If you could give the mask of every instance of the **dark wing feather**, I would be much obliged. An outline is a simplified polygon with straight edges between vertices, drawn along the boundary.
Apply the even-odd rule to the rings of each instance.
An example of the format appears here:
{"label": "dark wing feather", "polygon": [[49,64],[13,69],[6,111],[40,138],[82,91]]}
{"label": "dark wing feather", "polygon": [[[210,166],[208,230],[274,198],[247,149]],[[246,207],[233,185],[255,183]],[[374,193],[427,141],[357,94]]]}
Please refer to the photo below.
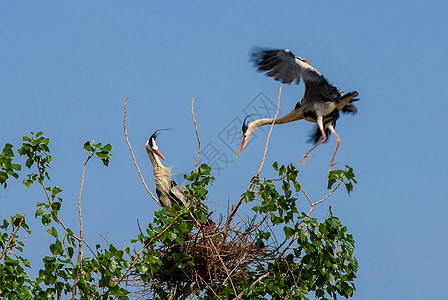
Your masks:
{"label": "dark wing feather", "polygon": [[357,113],[357,107],[352,104],[348,104],[342,108],[342,112],[345,113],[353,113],[353,114]]}
{"label": "dark wing feather", "polygon": [[308,63],[295,56],[289,49],[279,50],[266,50],[255,48],[250,55],[252,61],[259,71],[267,72],[267,75],[283,83],[290,83],[295,80],[298,85],[302,77],[305,83],[308,81],[319,82],[323,82],[327,80],[314,68]]}
{"label": "dark wing feather", "polygon": [[173,180],[173,184],[171,188],[169,193],[170,199],[171,199],[181,206],[189,207],[191,203],[190,202],[185,194],[185,192],[188,190],[182,185],[177,185]]}
{"label": "dark wing feather", "polygon": [[270,50],[255,48],[250,55],[252,61],[259,71],[266,72],[267,75],[283,83],[290,83],[294,81],[298,84],[302,78],[306,87],[304,99],[319,98],[323,98],[327,101],[339,102],[341,97],[339,90],[332,84],[318,71],[306,61],[296,56],[288,49],[280,50]]}

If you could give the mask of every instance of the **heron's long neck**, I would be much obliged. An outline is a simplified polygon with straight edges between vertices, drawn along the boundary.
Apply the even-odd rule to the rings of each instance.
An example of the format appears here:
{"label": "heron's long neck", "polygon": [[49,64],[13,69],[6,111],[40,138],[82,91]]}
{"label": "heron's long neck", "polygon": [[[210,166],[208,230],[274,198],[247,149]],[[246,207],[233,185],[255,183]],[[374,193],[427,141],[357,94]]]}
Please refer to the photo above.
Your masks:
{"label": "heron's long neck", "polygon": [[171,184],[170,179],[171,173],[171,169],[164,166],[161,162],[158,156],[157,156],[152,153],[147,151],[148,156],[153,166],[154,176],[155,182],[157,187],[162,187],[166,188]]}
{"label": "heron's long neck", "polygon": [[274,118],[270,118],[260,119],[253,121],[255,128],[257,128],[261,126],[271,124],[274,122],[274,124],[283,124],[293,122],[299,120],[303,118],[303,115],[299,109],[294,108],[292,111],[285,115],[274,120]]}

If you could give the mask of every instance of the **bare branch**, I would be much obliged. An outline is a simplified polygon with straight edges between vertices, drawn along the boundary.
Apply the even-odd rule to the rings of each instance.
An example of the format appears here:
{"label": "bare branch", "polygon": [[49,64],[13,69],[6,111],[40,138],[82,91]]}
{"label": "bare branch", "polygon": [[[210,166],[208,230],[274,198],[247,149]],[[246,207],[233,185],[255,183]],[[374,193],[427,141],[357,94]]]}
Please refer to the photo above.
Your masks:
{"label": "bare branch", "polygon": [[[274,119],[271,125],[271,126],[266,143],[264,155],[259,170],[247,189],[246,192],[251,189],[254,183],[254,182],[261,172],[261,171],[263,167],[267,151],[268,143],[269,143],[270,135],[273,129],[273,126],[278,115],[279,111],[280,99],[282,87],[282,83],[279,89],[278,102],[277,111]],[[237,211],[243,202],[244,201],[244,197],[242,196],[236,206],[232,208],[230,215],[227,218],[226,227],[229,227],[232,220],[235,215],[236,215]]]}
{"label": "bare branch", "polygon": [[[261,276],[256,280],[252,283],[250,287],[253,287],[260,282],[265,278],[269,276],[271,274],[268,272],[266,273]],[[244,290],[234,298],[236,300],[241,299],[244,294],[244,292],[248,289],[250,288],[247,288]]]}
{"label": "bare branch", "polygon": [[278,102],[276,114],[272,122],[268,136],[266,142],[265,149],[261,165],[260,166],[259,170],[257,173],[256,177],[258,177],[263,167],[266,155],[271,133],[274,125],[279,113],[280,99],[282,89],[282,85],[281,83],[279,90],[278,98]]}
{"label": "bare branch", "polygon": [[127,106],[127,101],[129,98],[128,96],[125,101],[124,112],[124,120],[123,124],[124,130],[125,135],[127,144],[130,150],[130,152],[134,162],[134,164],[137,170],[143,184],[146,190],[151,196],[159,205],[163,207],[159,201],[151,192],[147,186],[141,173],[136,161],[136,159],[133,153],[133,151],[130,143],[128,139],[127,131],[126,126]]}
{"label": "bare branch", "polygon": [[191,112],[193,120],[195,126],[195,130],[197,138],[198,144],[198,153],[195,165],[195,172],[197,172],[197,167],[200,155],[200,150],[201,146],[198,132],[197,128],[197,124],[195,118],[194,112],[193,109],[194,97],[192,98],[191,107]]}
{"label": "bare branch", "polygon": [[313,203],[315,204],[312,205],[316,205],[320,203],[321,203],[330,197],[340,186],[343,182],[342,179],[335,188],[325,197],[319,201]]}
{"label": "bare branch", "polygon": [[[312,201],[305,191],[303,190],[302,186],[300,186],[300,190],[305,196],[308,200],[311,206],[313,206],[313,202]],[[296,178],[296,182],[300,185],[297,179]]]}
{"label": "bare branch", "polygon": [[[77,240],[80,241],[80,238],[75,235],[70,231],[69,230],[60,219],[58,215],[57,214],[53,214],[53,216],[58,224],[62,226],[65,231],[71,235]],[[47,189],[44,184],[42,180],[38,180],[38,182],[41,186],[43,189],[47,199],[47,201],[51,206],[52,202],[48,193]],[[95,253],[88,244],[84,241],[83,240],[84,245],[90,250],[92,254],[96,257],[96,255]],[[43,178],[41,169],[38,166],[38,171],[41,178],[42,176]],[[37,158],[36,163],[38,165],[39,165],[39,161]]]}
{"label": "bare branch", "polygon": [[[78,200],[78,211],[79,215],[80,231],[80,235],[78,241],[78,251],[77,264],[79,267],[79,271],[76,275],[73,286],[72,295],[72,299],[74,300],[76,296],[76,285],[79,279],[79,272],[83,272],[82,262],[82,258],[83,250],[82,252],[83,236],[83,226],[81,208],[81,198],[82,194],[86,168],[87,164],[90,159],[94,154],[93,152],[89,152],[86,160],[84,164],[83,170],[80,190]],[[93,139],[92,144],[93,145],[94,144],[94,140]]]}

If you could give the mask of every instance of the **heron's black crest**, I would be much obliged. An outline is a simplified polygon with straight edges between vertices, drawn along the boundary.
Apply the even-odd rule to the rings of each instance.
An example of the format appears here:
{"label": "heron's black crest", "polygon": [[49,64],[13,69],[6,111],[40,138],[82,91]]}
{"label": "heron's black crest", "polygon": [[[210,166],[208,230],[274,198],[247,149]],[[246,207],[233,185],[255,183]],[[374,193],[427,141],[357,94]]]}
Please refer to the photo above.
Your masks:
{"label": "heron's black crest", "polygon": [[155,131],[151,136],[148,141],[149,141],[149,145],[152,147],[154,146],[153,143],[153,141],[155,141],[160,131],[167,130],[172,130],[172,128],[167,128],[163,129],[160,129]]}
{"label": "heron's black crest", "polygon": [[247,116],[246,116],[243,122],[242,129],[242,131],[243,135],[244,135],[248,128],[248,123],[246,123],[248,118],[252,116],[252,114]]}

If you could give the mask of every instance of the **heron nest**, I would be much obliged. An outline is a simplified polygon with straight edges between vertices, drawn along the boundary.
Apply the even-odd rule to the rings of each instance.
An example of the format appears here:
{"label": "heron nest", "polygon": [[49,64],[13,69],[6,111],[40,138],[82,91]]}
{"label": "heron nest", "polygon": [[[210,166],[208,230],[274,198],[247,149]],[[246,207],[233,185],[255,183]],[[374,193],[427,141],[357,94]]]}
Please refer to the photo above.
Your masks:
{"label": "heron nest", "polygon": [[[255,217],[232,224],[227,224],[227,218],[221,217],[216,223],[210,220],[205,224],[197,223],[189,235],[189,240],[185,242],[184,247],[170,247],[162,244],[158,250],[158,255],[162,262],[161,269],[171,271],[169,276],[159,276],[147,283],[142,280],[138,271],[134,270],[126,283],[134,287],[133,299],[151,299],[162,291],[171,291],[175,299],[185,299],[194,294],[201,294],[201,290],[219,294],[221,289],[229,283],[233,286],[242,284],[248,277],[247,272],[266,267],[267,262],[272,262],[278,255],[278,248],[275,244],[265,245],[257,239],[257,230],[267,231],[266,216],[260,220]],[[194,263],[181,268],[172,256],[180,254],[191,258]]]}

